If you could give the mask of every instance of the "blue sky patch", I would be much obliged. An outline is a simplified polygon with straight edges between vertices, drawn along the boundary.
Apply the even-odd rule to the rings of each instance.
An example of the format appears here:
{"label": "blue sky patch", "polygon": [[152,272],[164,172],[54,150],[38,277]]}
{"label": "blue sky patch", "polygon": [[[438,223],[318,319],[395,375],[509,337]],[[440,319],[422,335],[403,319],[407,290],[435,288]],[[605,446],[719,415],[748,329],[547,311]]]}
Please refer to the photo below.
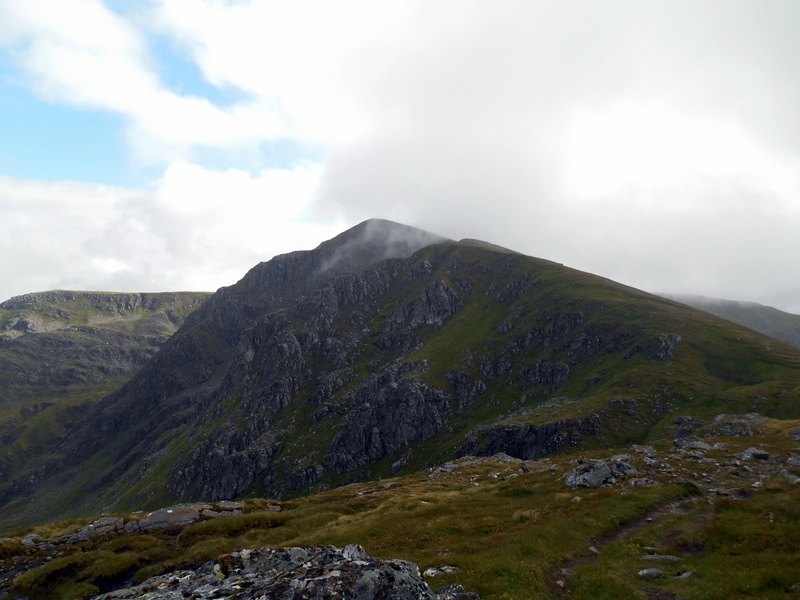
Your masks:
{"label": "blue sky patch", "polygon": [[115,185],[130,185],[141,179],[142,174],[133,172],[129,160],[129,154],[123,131],[126,121],[113,113],[81,109],[42,101],[26,89],[11,83],[15,75],[7,70],[8,61],[2,60],[0,67],[0,99],[0,129],[3,139],[0,149],[0,174],[11,177],[54,181],[65,180],[82,181]]}
{"label": "blue sky patch", "polygon": [[150,51],[154,61],[153,67],[156,71],[164,87],[179,95],[186,96],[196,96],[205,98],[217,106],[223,108],[248,99],[248,95],[234,87],[228,86],[221,88],[217,87],[206,80],[198,66],[178,43],[166,36],[154,34],[149,34],[147,38]]}

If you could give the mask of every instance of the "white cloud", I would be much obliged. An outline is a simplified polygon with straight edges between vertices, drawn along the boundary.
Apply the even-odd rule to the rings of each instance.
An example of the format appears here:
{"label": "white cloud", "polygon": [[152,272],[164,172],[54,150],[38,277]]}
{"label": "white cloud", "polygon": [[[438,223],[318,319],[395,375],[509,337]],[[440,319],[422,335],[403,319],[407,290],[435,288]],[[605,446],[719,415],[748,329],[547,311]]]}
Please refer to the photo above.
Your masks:
{"label": "white cloud", "polygon": [[146,291],[190,289],[211,291],[239,280],[250,267],[279,253],[311,248],[345,228],[341,221],[322,225],[310,219],[305,210],[318,178],[318,168],[302,167],[292,170],[266,170],[255,176],[236,170],[218,172],[187,163],[171,164],[159,186],[147,193],[111,187],[74,183],[45,183],[0,177],[0,255],[14,257],[5,268],[0,285],[0,299],[33,291],[59,288]]}
{"label": "white cloud", "polygon": [[143,30],[109,9],[99,0],[31,0],[24,2],[5,0],[0,3],[0,43],[10,44],[32,87],[46,100],[115,112],[129,119],[129,136],[140,158],[169,160],[184,156],[194,145],[225,146],[277,138],[287,133],[287,126],[279,110],[263,102],[250,100],[224,108],[218,107],[205,98],[179,95],[165,88],[158,78]]}
{"label": "white cloud", "polygon": [[585,199],[607,199],[634,190],[641,201],[662,201],[666,191],[673,195],[668,204],[674,208],[696,210],[710,190],[743,189],[758,195],[771,195],[785,203],[787,209],[800,209],[800,156],[785,154],[765,146],[749,136],[740,123],[720,116],[683,114],[670,106],[628,101],[605,109],[587,108],[577,112],[568,127],[562,143],[563,159],[562,186],[566,194]]}
{"label": "white cloud", "polygon": [[[800,40],[794,31],[800,8],[794,0],[643,3],[632,0],[611,3],[454,0],[402,3],[298,1],[151,0],[120,17],[98,0],[0,0],[0,43],[11,44],[37,90],[56,101],[115,111],[129,119],[128,136],[140,155],[162,159],[164,175],[139,197],[121,190],[112,216],[99,224],[110,233],[87,240],[109,276],[130,277],[139,272],[168,289],[198,272],[183,266],[201,264],[224,280],[244,261],[268,256],[286,240],[303,241],[371,216],[393,218],[453,237],[479,237],[647,289],[735,296],[800,309],[800,292],[785,274],[800,272],[800,247],[792,232],[799,225],[800,105]],[[160,80],[147,38],[164,35],[190,55],[207,81],[248,99],[221,109],[206,98],[180,95]],[[321,144],[326,150],[325,164],[277,172],[245,167],[236,151],[258,156],[263,140]],[[202,145],[220,157],[216,171],[199,166],[193,152]],[[39,213],[14,210],[16,221]],[[130,256],[153,254],[136,265]],[[82,18],[67,23],[69,11]]]}
{"label": "white cloud", "polygon": [[291,135],[318,142],[333,142],[352,138],[369,127],[369,119],[358,96],[366,78],[370,78],[376,60],[380,61],[386,44],[407,43],[401,36],[409,33],[407,18],[409,12],[419,2],[377,3],[364,0],[347,0],[333,3],[322,0],[274,1],[231,3],[212,0],[156,0],[149,15],[149,23],[158,30],[177,39],[192,56],[208,80],[219,87],[232,86],[250,93],[264,101],[287,120]]}

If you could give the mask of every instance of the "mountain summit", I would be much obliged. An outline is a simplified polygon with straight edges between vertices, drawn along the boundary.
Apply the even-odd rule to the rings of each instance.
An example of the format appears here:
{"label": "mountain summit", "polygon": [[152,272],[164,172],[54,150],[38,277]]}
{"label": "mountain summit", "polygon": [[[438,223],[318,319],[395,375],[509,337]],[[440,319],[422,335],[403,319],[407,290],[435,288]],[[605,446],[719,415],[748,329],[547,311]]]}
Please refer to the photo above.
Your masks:
{"label": "mountain summit", "polygon": [[[80,425],[65,430],[57,450],[35,458],[0,487],[0,502],[9,518],[19,521],[109,510],[153,508],[184,500],[215,501],[253,495],[288,497],[397,473],[407,473],[461,456],[505,453],[520,459],[536,458],[568,448],[618,447],[672,434],[676,414],[712,415],[722,412],[758,412],[775,417],[800,416],[800,351],[687,306],[584,273],[472,240],[457,242],[394,223],[372,220],[359,225],[309,251],[291,252],[255,266],[237,284],[219,290],[191,315],[148,364],[119,389],[84,410]],[[31,496],[49,498],[49,504],[27,505]]]}

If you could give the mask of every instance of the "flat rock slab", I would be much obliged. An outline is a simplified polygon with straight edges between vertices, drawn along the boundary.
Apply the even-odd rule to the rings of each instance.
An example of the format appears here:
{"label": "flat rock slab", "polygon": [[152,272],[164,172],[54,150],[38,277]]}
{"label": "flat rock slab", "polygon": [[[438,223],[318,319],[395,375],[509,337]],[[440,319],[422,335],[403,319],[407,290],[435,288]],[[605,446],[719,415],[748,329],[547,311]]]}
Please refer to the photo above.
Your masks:
{"label": "flat rock slab", "polygon": [[681,562],[683,559],[677,556],[671,555],[646,554],[641,556],[642,559],[647,560],[653,561],[674,562]]}
{"label": "flat rock slab", "polygon": [[138,521],[139,529],[143,531],[168,527],[175,525],[184,525],[192,523],[199,518],[202,511],[207,510],[211,510],[212,506],[208,504],[194,503],[177,505],[152,512]]}
{"label": "flat rock slab", "polygon": [[[96,536],[100,536],[115,532],[130,532],[155,530],[177,525],[187,525],[196,521],[202,517],[211,518],[241,514],[244,504],[231,501],[221,501],[213,505],[205,503],[184,503],[156,510],[143,516],[126,521],[121,517],[102,517],[85,526],[76,532],[57,540],[51,540],[57,543],[65,542],[72,543],[85,541]],[[280,510],[279,506],[273,509],[271,504],[269,510]]]}

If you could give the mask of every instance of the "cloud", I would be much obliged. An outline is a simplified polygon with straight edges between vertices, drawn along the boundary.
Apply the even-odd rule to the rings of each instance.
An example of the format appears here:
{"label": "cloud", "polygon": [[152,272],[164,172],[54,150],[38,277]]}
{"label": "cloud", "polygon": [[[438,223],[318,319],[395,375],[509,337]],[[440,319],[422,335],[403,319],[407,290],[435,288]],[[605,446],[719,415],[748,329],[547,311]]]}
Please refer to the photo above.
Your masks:
{"label": "cloud", "polygon": [[[800,247],[793,232],[800,224],[800,84],[798,23],[800,7],[794,0],[644,3],[631,0],[610,3],[453,0],[396,3],[300,1],[155,0],[115,13],[99,0],[0,0],[0,43],[11,46],[32,87],[50,100],[115,112],[126,118],[128,139],[140,157],[161,160],[162,176],[139,191],[109,190],[114,209],[103,223],[107,235],[85,234],[90,267],[108,277],[134,277],[170,288],[202,271],[227,280],[245,259],[266,256],[297,232],[297,243],[373,216],[394,219],[454,238],[477,237],[647,289],[747,299],[800,311],[800,291],[787,274],[800,272]],[[166,38],[194,62],[205,81],[221,90],[234,90],[237,102],[220,107],[207,98],[177,93],[160,78],[152,36]],[[287,140],[297,148],[317,147],[316,157],[293,156],[288,171],[263,170],[265,149]],[[215,169],[197,158],[205,148],[215,156]],[[153,258],[137,262],[128,257],[150,251]],[[75,195],[66,188],[47,188],[53,194]],[[78,233],[62,234],[71,244]]]}
{"label": "cloud", "polygon": [[307,218],[307,202],[318,179],[318,168],[302,166],[293,170],[266,170],[254,176],[237,170],[213,171],[188,163],[173,163],[155,189],[147,192],[78,183],[45,183],[0,177],[0,255],[16,257],[4,269],[0,298],[48,289],[98,289],[127,291],[210,290],[236,282],[252,266],[279,253],[311,248],[339,232],[344,226],[340,221],[322,225]]}
{"label": "cloud", "polygon": [[148,14],[148,23],[156,30],[178,41],[193,58],[208,81],[219,87],[231,86],[244,91],[261,100],[285,117],[291,136],[325,143],[352,138],[369,126],[359,98],[354,97],[373,74],[370,67],[381,53],[380,48],[389,41],[405,43],[400,37],[408,32],[406,15],[418,2],[380,4],[363,0],[348,0],[332,3],[321,0],[301,0],[289,3],[276,1],[231,3],[212,0],[156,0]]}
{"label": "cloud", "polygon": [[[104,186],[66,183],[45,183],[4,178],[0,179],[0,212],[4,216],[0,221],[0,254],[15,259],[5,261],[2,285],[5,296],[43,289],[79,287],[91,258],[82,249],[87,239],[101,232],[113,221],[117,205],[126,202],[130,195],[129,191]],[[94,273],[102,279],[106,276],[106,269],[99,269]]]}
{"label": "cloud", "polygon": [[670,289],[761,301],[800,311],[798,288],[787,274],[800,271],[800,245],[792,234],[800,224],[800,138],[774,127],[781,113],[791,133],[797,123],[786,99],[800,100],[798,67],[786,58],[800,51],[800,43],[780,24],[774,38],[765,24],[782,22],[798,12],[795,5],[778,2],[767,5],[678,2],[662,5],[623,2],[610,5],[593,3],[470,5],[474,12],[455,16],[454,28],[424,27],[394,60],[393,78],[379,81],[371,94],[380,100],[371,105],[382,128],[331,150],[320,188],[319,211],[335,208],[353,221],[369,214],[376,205],[393,216],[453,237],[479,237],[653,291]]}
{"label": "cloud", "polygon": [[52,102],[65,103],[88,109],[101,109],[119,114],[128,120],[127,133],[139,159],[168,161],[184,156],[195,146],[229,146],[279,138],[287,133],[287,127],[279,110],[259,100],[246,100],[222,109],[203,97],[180,95],[165,88],[159,79],[144,31],[108,8],[99,0],[31,0],[23,3],[4,0],[0,5],[0,43],[12,46],[30,85],[42,98]]}
{"label": "cloud", "polygon": [[670,189],[676,194],[673,203],[695,204],[697,197],[679,198],[680,194],[735,187],[749,189],[757,193],[770,193],[785,200],[796,197],[800,189],[800,156],[785,155],[768,148],[745,132],[741,124],[729,118],[709,117],[700,118],[691,114],[683,114],[669,106],[624,103],[601,110],[589,109],[579,112],[573,117],[562,143],[564,157],[562,179],[565,193],[572,196],[602,198],[624,193],[628,189],[636,187],[645,198],[649,191]]}

